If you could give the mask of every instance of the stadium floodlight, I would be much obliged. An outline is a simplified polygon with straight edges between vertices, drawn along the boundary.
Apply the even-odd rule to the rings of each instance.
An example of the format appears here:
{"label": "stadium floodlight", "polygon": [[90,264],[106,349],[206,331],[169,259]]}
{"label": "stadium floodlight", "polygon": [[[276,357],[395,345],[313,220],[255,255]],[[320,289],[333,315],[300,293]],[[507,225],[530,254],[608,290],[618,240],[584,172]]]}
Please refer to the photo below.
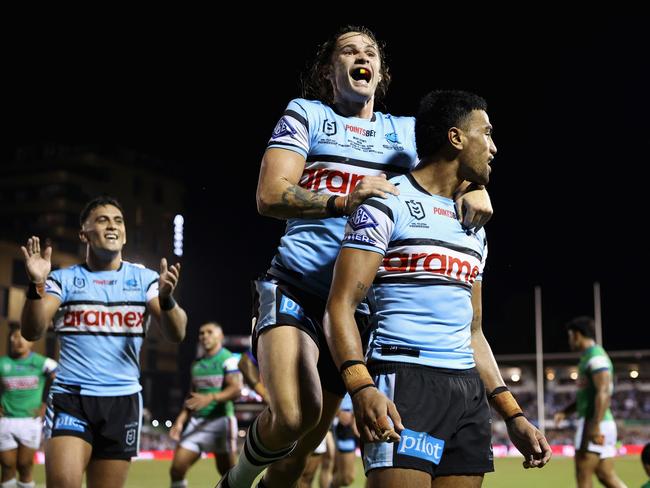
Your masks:
{"label": "stadium floodlight", "polygon": [[573,380],[577,380],[578,376],[578,373],[576,371],[572,371],[570,374],[570,378]]}
{"label": "stadium floodlight", "polygon": [[511,380],[514,382],[518,382],[520,379],[520,375],[516,373],[515,373],[511,375]]}
{"label": "stadium floodlight", "polygon": [[632,370],[630,370],[629,375],[632,379],[635,379],[639,377],[639,371],[634,369]]}
{"label": "stadium floodlight", "polygon": [[178,214],[173,218],[174,230],[174,234],[173,239],[174,249],[173,251],[175,255],[181,257],[183,254],[183,250],[184,234],[183,230],[184,224],[184,219],[182,215]]}
{"label": "stadium floodlight", "polygon": [[151,421],[153,427],[158,427],[159,423],[159,421],[154,419],[152,422]]}
{"label": "stadium floodlight", "polygon": [[165,423],[165,427],[170,428],[172,427],[172,421],[170,420],[166,420]]}

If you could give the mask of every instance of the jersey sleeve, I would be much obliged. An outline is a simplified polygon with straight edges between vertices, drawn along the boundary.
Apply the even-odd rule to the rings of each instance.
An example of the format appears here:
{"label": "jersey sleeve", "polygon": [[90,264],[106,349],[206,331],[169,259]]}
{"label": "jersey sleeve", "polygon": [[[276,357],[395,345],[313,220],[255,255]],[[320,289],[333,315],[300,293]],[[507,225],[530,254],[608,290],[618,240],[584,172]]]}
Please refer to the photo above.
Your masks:
{"label": "jersey sleeve", "polygon": [[487,238],[483,229],[481,229],[481,234],[478,236],[482,239],[483,247],[481,257],[480,266],[479,264],[478,274],[475,279],[481,281],[482,281],[484,271],[487,258],[488,252]]}
{"label": "jersey sleeve", "polygon": [[606,356],[600,355],[596,355],[589,359],[586,364],[586,369],[589,373],[593,374],[602,371],[610,369],[610,365],[609,361]]}
{"label": "jersey sleeve", "polygon": [[239,372],[238,361],[238,360],[235,356],[231,356],[228,358],[224,360],[223,366],[224,370],[224,374],[230,374]]}
{"label": "jersey sleeve", "polygon": [[56,361],[50,358],[45,358],[42,371],[45,376],[49,375],[56,371],[58,364]]}
{"label": "jersey sleeve", "polygon": [[389,204],[389,200],[381,200],[373,198],[365,201],[349,218],[345,230],[342,247],[359,249],[376,252],[380,254],[384,255],[388,247],[395,226],[394,219],[394,214]]}
{"label": "jersey sleeve", "polygon": [[144,287],[146,299],[146,303],[150,301],[154,298],[158,297],[159,291],[159,274],[153,270],[145,268],[142,272],[143,273],[142,280]]}
{"label": "jersey sleeve", "polygon": [[339,409],[342,410],[347,411],[351,411],[353,410],[353,406],[350,394],[346,393],[340,405]]}
{"label": "jersey sleeve", "polygon": [[46,280],[45,287],[45,292],[58,298],[61,302],[65,302],[65,289],[63,285],[62,274],[62,270],[55,270],[49,274]]}
{"label": "jersey sleeve", "polygon": [[271,137],[268,143],[268,148],[279,148],[291,150],[300,154],[306,158],[309,152],[310,146],[310,132],[309,113],[306,107],[308,103],[306,100],[298,99],[294,99],[288,105],[283,115],[275,126]]}

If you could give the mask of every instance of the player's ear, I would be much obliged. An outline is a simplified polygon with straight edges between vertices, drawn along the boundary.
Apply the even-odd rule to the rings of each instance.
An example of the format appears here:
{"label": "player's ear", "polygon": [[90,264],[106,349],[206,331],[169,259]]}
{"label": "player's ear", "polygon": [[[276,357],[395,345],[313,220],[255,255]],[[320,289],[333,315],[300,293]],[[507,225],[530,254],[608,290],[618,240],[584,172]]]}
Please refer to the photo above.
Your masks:
{"label": "player's ear", "polygon": [[88,243],[88,239],[86,234],[84,230],[82,228],[79,232],[79,237],[82,243]]}

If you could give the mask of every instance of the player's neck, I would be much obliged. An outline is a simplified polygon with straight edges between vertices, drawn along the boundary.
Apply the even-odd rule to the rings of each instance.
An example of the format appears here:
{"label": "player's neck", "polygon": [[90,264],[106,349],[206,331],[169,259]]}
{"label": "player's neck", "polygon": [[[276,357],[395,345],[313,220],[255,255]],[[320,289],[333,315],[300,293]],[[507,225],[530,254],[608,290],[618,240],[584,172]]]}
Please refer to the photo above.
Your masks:
{"label": "player's neck", "polygon": [[121,252],[107,254],[104,256],[99,255],[89,247],[88,248],[86,259],[86,264],[91,271],[112,271],[120,268],[122,261]]}
{"label": "player's neck", "polygon": [[206,356],[210,356],[210,357],[215,355],[221,350],[222,346],[220,343],[218,346],[210,349],[211,350],[206,350]]}
{"label": "player's neck", "polygon": [[457,176],[457,169],[458,165],[456,161],[450,161],[441,159],[421,161],[420,165],[412,172],[412,175],[420,185],[420,186],[433,195],[437,195],[451,199],[463,181]]}
{"label": "player's neck", "polygon": [[15,360],[26,359],[31,353],[31,351],[26,351],[26,352],[19,355],[9,355]]}
{"label": "player's neck", "polygon": [[596,345],[596,343],[593,339],[583,340],[581,351],[583,352],[587,350]]}
{"label": "player's neck", "polygon": [[353,117],[371,120],[374,112],[374,97],[364,102],[354,102],[346,100],[335,100],[334,103],[336,110],[339,114],[345,117]]}

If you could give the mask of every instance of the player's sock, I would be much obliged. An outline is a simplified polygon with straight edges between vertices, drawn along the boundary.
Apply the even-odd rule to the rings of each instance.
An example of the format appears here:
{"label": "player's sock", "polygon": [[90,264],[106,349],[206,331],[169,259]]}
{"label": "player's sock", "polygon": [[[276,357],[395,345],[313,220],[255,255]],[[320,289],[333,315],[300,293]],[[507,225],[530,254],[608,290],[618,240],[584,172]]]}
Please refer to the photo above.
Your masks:
{"label": "player's sock", "polygon": [[178,481],[173,481],[171,484],[171,488],[187,488],[188,486],[187,480],[185,479]]}
{"label": "player's sock", "polygon": [[14,477],[13,479],[5,481],[6,482],[0,483],[0,488],[16,488],[16,480]]}
{"label": "player's sock", "polygon": [[35,482],[33,481],[29,482],[25,482],[17,481],[16,486],[16,488],[35,488]]}
{"label": "player's sock", "polygon": [[277,451],[272,451],[262,445],[259,438],[257,429],[258,419],[256,419],[251,427],[249,428],[245,443],[237,463],[227,474],[227,486],[234,488],[245,487],[247,488],[251,486],[257,476],[269,465],[288,456],[293,450],[297,443],[295,443],[285,449]]}

